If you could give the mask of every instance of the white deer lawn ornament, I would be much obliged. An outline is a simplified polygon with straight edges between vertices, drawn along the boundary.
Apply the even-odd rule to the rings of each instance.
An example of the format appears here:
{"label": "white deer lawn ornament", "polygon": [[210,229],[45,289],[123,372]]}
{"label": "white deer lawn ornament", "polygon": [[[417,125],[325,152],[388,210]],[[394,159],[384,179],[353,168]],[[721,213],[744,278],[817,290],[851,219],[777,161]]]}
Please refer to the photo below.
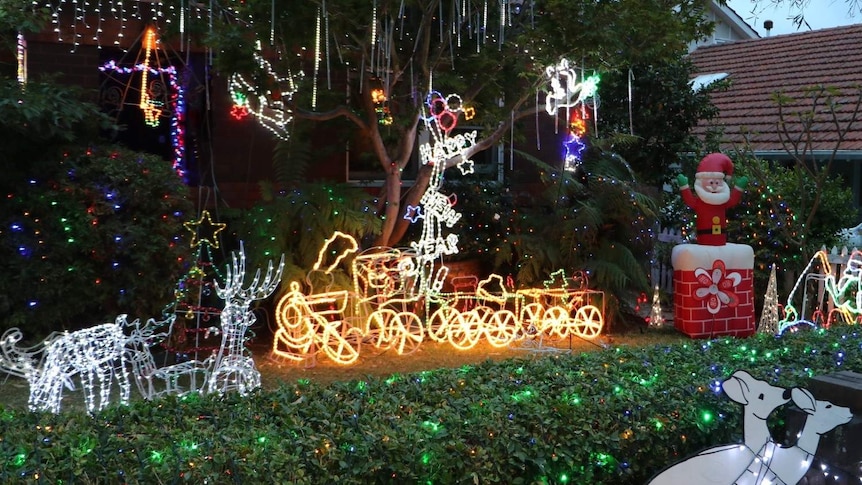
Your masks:
{"label": "white deer lawn ornament", "polygon": [[269,262],[266,274],[262,282],[260,280],[262,270],[258,269],[252,282],[246,289],[242,287],[246,267],[244,250],[241,243],[239,261],[236,254],[232,254],[232,265],[228,267],[224,288],[216,283],[216,290],[219,297],[226,301],[220,316],[221,322],[222,342],[218,352],[215,356],[212,371],[208,378],[207,385],[208,394],[215,392],[223,394],[232,390],[244,395],[260,386],[260,373],[256,368],[252,357],[248,355],[244,345],[246,332],[256,319],[249,307],[252,301],[263,299],[271,295],[280,282],[284,266],[284,255],[275,273],[272,261]]}
{"label": "white deer lawn ornament", "polygon": [[[139,319],[124,325],[131,329],[126,340],[125,350],[127,362],[131,363],[133,376],[143,398],[149,400],[162,395],[181,395],[189,392],[200,391],[209,371],[203,362],[192,360],[166,366],[158,367],[151,350],[152,346],[163,340],[170,334],[175,315],[171,315],[166,321],[157,322],[150,318],[143,326]],[[156,333],[156,329],[168,327],[165,332]],[[198,376],[203,375],[199,385]],[[164,382],[157,386],[156,382]]]}
{"label": "white deer lawn ornament", "polygon": [[[24,377],[30,385],[29,408],[33,411],[49,411],[56,414],[60,411],[63,387],[74,389],[72,378],[78,375],[82,385],[88,413],[104,409],[110,402],[111,384],[115,376],[120,386],[120,403],[129,403],[130,385],[124,354],[125,337],[122,328],[126,315],[117,316],[116,323],[108,323],[68,333],[54,334],[37,346],[23,350],[15,345],[21,340],[21,331],[15,328],[6,331],[0,344],[0,351],[4,355],[0,359],[0,368],[12,374]],[[96,389],[97,385],[99,397],[98,408],[96,404]]]}
{"label": "white deer lawn ornament", "polygon": [[796,388],[792,390],[792,400],[807,416],[805,424],[797,436],[797,444],[788,447],[776,446],[767,448],[767,453],[761,456],[759,461],[750,466],[746,474],[737,481],[737,485],[795,485],[803,478],[809,469],[819,445],[822,435],[850,421],[853,417],[849,408],[834,405],[827,401],[818,401],[807,389]]}
{"label": "white deer lawn ornament", "polygon": [[755,379],[747,371],[739,370],[722,383],[722,388],[731,400],[744,405],[744,443],[738,444],[721,445],[707,449],[664,470],[650,481],[650,485],[732,484],[749,468],[771,441],[767,421],[768,416],[776,409],[790,400],[790,392],[784,388],[773,386],[764,381]]}

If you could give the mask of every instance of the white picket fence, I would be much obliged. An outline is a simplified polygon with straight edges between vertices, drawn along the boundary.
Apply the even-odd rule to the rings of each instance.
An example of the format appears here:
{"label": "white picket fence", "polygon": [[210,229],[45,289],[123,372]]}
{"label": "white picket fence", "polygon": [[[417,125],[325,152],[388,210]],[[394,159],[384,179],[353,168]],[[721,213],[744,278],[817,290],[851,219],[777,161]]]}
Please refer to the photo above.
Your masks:
{"label": "white picket fence", "polygon": [[[658,286],[661,291],[667,294],[673,293],[673,269],[671,265],[670,254],[669,250],[664,255],[653,257],[651,268],[651,281],[652,287]],[[657,240],[661,243],[666,243],[679,244],[684,242],[684,238],[679,230],[675,229],[661,228],[657,234]]]}

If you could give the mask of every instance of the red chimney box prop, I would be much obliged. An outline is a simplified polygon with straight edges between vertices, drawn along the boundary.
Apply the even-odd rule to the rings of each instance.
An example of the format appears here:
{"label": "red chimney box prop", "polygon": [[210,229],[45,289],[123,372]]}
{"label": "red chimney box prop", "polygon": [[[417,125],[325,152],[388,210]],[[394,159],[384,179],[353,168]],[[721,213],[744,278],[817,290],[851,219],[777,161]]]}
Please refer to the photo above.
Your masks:
{"label": "red chimney box prop", "polygon": [[721,246],[713,246],[693,244],[682,244],[674,247],[671,257],[674,273],[674,321],[676,329],[693,338],[711,338],[721,336],[746,337],[755,332],[753,281],[754,254],[751,246],[729,243]]}

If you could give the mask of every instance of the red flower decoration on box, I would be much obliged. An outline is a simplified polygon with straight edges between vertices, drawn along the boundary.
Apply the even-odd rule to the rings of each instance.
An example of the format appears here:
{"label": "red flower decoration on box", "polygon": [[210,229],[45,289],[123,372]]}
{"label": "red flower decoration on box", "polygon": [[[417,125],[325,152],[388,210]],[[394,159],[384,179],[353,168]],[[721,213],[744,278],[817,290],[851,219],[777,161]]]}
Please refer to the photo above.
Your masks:
{"label": "red flower decoration on box", "polygon": [[699,268],[695,269],[695,275],[698,281],[702,286],[695,290],[695,298],[699,300],[706,300],[707,304],[707,310],[713,314],[717,314],[723,304],[731,308],[737,306],[739,302],[737,295],[733,290],[741,282],[742,276],[737,272],[726,273],[725,263],[721,260],[715,260],[711,269]]}

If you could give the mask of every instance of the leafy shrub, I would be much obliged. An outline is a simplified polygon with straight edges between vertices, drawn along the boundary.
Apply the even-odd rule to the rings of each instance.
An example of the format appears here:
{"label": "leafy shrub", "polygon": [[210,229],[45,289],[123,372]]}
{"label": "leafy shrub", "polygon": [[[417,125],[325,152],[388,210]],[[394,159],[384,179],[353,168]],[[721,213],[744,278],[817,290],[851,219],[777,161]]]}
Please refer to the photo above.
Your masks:
{"label": "leafy shrub", "polygon": [[[0,409],[0,478],[4,483],[29,482],[37,476],[46,482],[207,483],[549,483],[641,484],[663,467],[708,446],[742,441],[741,408],[721,393],[719,384],[738,368],[780,387],[807,386],[810,376],[862,367],[862,334],[843,327],[775,336],[760,334],[745,341],[731,338],[638,348],[625,347],[578,354],[556,354],[380,378],[321,385],[302,380],[242,397],[238,395],[169,397],[112,407],[92,418],[75,411],[52,415]],[[778,413],[769,421],[773,436],[782,443],[789,428]]]}
{"label": "leafy shrub", "polygon": [[161,309],[172,300],[172,291],[190,254],[189,245],[180,238],[186,231],[181,224],[193,214],[192,204],[186,197],[187,189],[168,163],[159,158],[116,147],[73,150],[55,160],[52,169],[33,174],[26,184],[4,194],[0,216],[0,267],[7,277],[0,280],[0,321],[3,327],[26,325],[26,336],[39,336],[60,328],[73,329],[113,320],[119,312],[144,317],[160,315]]}
{"label": "leafy shrub", "polygon": [[[371,195],[361,189],[345,184],[302,183],[283,191],[275,192],[270,184],[262,184],[262,201],[249,210],[231,214],[235,221],[230,225],[237,228],[235,232],[237,238],[243,241],[249,253],[249,267],[266,267],[267,262],[285,256],[284,282],[296,281],[303,282],[317,259],[325,240],[339,230],[361,241],[380,232],[381,221],[376,215]],[[335,283],[343,287],[351,285],[343,264],[335,276]],[[283,284],[281,290],[286,291],[289,285]]]}

